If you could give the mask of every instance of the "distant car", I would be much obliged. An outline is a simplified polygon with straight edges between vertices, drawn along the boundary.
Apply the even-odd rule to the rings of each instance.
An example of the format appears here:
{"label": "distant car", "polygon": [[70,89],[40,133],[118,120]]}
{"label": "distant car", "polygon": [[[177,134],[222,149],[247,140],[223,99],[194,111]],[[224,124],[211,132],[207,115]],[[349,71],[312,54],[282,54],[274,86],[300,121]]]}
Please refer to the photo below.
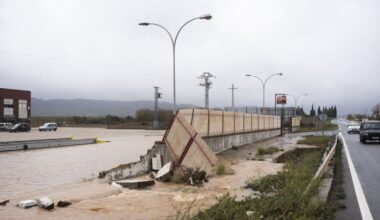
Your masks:
{"label": "distant car", "polygon": [[347,132],[350,133],[359,133],[360,127],[360,125],[356,123],[350,123],[347,127]]}
{"label": "distant car", "polygon": [[376,140],[380,141],[380,121],[368,120],[366,121],[361,123],[359,132],[360,136],[360,142],[365,143],[368,141],[366,140]]}
{"label": "distant car", "polygon": [[19,123],[13,126],[9,131],[12,132],[29,132],[31,129],[29,124],[27,123],[22,122],[20,123]]}
{"label": "distant car", "polygon": [[2,122],[4,123],[0,123],[0,131],[9,131],[13,126],[13,124],[8,122]]}
{"label": "distant car", "polygon": [[41,126],[39,127],[39,131],[56,131],[57,129],[57,123],[53,122],[48,122],[46,123],[45,123]]}

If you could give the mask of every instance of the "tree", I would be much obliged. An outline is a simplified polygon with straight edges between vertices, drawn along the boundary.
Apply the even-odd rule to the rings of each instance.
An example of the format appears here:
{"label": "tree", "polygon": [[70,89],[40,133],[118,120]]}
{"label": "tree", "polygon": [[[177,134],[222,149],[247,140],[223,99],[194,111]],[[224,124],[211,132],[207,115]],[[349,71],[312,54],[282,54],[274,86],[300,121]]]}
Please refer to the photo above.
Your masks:
{"label": "tree", "polygon": [[309,116],[310,116],[314,117],[316,112],[315,112],[313,104],[312,105]]}
{"label": "tree", "polygon": [[320,106],[318,106],[318,110],[317,111],[318,115],[321,115],[322,113]]}

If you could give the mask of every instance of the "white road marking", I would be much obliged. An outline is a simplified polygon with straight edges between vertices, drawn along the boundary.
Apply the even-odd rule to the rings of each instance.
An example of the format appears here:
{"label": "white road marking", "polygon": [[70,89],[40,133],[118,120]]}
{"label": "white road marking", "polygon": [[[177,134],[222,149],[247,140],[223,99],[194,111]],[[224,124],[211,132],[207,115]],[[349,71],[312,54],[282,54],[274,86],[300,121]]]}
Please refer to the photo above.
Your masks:
{"label": "white road marking", "polygon": [[360,182],[355,168],[348,149],[346,142],[341,132],[339,134],[343,143],[347,158],[349,167],[353,182],[356,195],[363,220],[373,220],[372,214],[371,213]]}

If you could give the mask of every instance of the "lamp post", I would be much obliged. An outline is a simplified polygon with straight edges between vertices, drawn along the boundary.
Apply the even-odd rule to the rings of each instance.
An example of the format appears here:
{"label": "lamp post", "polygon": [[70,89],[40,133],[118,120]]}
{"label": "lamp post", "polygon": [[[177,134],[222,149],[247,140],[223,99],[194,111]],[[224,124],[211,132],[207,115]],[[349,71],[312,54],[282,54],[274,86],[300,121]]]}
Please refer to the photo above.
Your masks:
{"label": "lamp post", "polygon": [[176,84],[175,73],[176,69],[175,62],[175,50],[177,41],[179,34],[184,27],[189,23],[195,20],[200,19],[209,20],[213,17],[209,14],[205,14],[205,15],[200,16],[192,19],[183,24],[179,29],[176,34],[174,38],[173,39],[173,35],[168,31],[168,29],[161,25],[156,23],[149,23],[147,22],[139,23],[140,26],[147,26],[152,25],[157,26],[161,28],[169,35],[172,45],[173,65],[173,114],[176,114]]}
{"label": "lamp post", "polygon": [[246,74],[245,76],[249,77],[253,77],[257,78],[261,82],[263,89],[263,102],[262,106],[263,108],[263,112],[264,114],[265,104],[265,87],[268,80],[272,77],[277,75],[281,76],[284,74],[282,73],[274,73],[276,74],[272,74],[268,76],[265,80],[263,80],[259,77],[255,75]]}
{"label": "lamp post", "polygon": [[298,98],[299,98],[303,96],[308,96],[308,94],[306,93],[302,94],[298,94],[300,95],[296,96],[292,94],[287,94],[293,97],[295,101],[295,106],[294,107],[296,110],[297,106],[297,102]]}

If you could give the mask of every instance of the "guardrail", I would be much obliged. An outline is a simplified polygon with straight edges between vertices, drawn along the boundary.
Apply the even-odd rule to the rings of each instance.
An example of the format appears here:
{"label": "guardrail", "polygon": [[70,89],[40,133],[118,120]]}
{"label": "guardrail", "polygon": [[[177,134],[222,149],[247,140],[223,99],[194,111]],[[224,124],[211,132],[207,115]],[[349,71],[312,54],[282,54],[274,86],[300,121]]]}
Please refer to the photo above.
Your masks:
{"label": "guardrail", "polygon": [[324,154],[324,157],[322,162],[314,176],[307,187],[304,193],[307,193],[309,190],[311,183],[316,180],[321,178],[326,172],[328,170],[328,166],[332,159],[335,153],[337,145],[338,137],[336,134],[335,141],[332,147],[328,152],[327,154]]}

